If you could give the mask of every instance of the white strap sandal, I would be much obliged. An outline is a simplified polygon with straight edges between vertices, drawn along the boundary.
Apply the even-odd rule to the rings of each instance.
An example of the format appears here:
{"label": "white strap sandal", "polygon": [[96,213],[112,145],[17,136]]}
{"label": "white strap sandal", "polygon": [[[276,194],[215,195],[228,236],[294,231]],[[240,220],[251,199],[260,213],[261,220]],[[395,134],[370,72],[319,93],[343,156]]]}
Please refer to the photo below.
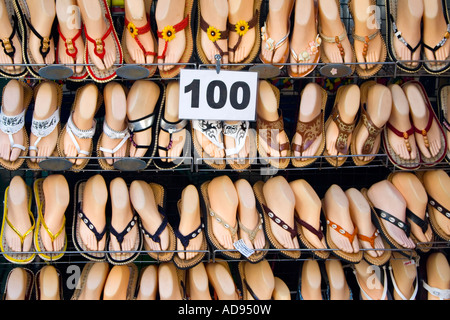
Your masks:
{"label": "white strap sandal", "polygon": [[224,145],[220,138],[222,134],[223,125],[221,121],[199,120],[193,120],[193,129],[197,130],[198,132],[202,134],[217,147],[220,149],[224,149]]}
{"label": "white strap sandal", "polygon": [[122,139],[120,143],[113,149],[109,149],[101,147],[98,149],[104,153],[109,153],[113,155],[126,143],[130,136],[130,133],[128,127],[121,131],[117,131],[109,127],[105,120],[103,124],[103,132],[111,139]]}
{"label": "white strap sandal", "polygon": [[416,278],[415,284],[415,288],[413,293],[409,299],[404,296],[398,287],[393,273],[392,268],[393,267],[389,266],[389,271],[393,286],[396,292],[402,300],[415,300],[416,296],[418,292],[418,287],[419,280],[418,282]]}
{"label": "white strap sandal", "polygon": [[33,116],[31,128],[31,132],[38,138],[35,142],[34,145],[29,147],[29,150],[32,151],[32,150],[37,152],[37,146],[41,139],[47,136],[52,133],[57,126],[60,121],[60,112],[59,107],[49,118],[42,120],[36,120]]}
{"label": "white strap sandal", "polygon": [[226,156],[237,155],[242,149],[245,145],[248,134],[249,122],[247,121],[241,121],[240,123],[232,124],[228,124],[224,122],[223,127],[223,134],[234,139],[235,143],[235,148],[229,148],[225,149]]}
{"label": "white strap sandal", "polygon": [[262,41],[266,43],[265,46],[266,49],[273,52],[280,48],[288,39],[290,34],[290,27],[288,30],[287,34],[277,42],[275,44],[275,40],[270,37],[268,33],[268,29],[266,23],[268,22],[265,22],[263,27],[261,29],[261,37]]}
{"label": "white strap sandal", "polygon": [[2,111],[0,111],[0,130],[4,133],[8,135],[10,143],[11,149],[16,148],[21,149],[19,150],[25,151],[26,147],[22,145],[14,143],[13,135],[19,132],[24,127],[25,121],[25,114],[26,110],[24,110],[19,114],[14,116],[10,116],[4,115]]}
{"label": "white strap sandal", "polygon": [[[386,268],[387,267],[383,266],[384,277],[383,288],[383,292],[381,298],[378,300],[385,300],[387,293],[388,286],[387,279]],[[358,276],[357,275],[356,270],[352,270],[355,275],[355,277],[361,292],[366,298],[368,300],[375,300],[367,294],[362,288],[359,282]]]}
{"label": "white strap sandal", "polygon": [[441,289],[433,287],[432,287],[429,285],[423,280],[422,279],[423,284],[423,288],[429,292],[429,293],[438,298],[440,299],[438,300],[446,300],[450,299],[450,290],[448,289]]}
{"label": "white strap sandal", "polygon": [[68,120],[66,130],[73,143],[74,144],[77,151],[77,154],[82,154],[86,156],[90,156],[90,152],[81,149],[75,137],[79,138],[80,139],[91,139],[94,137],[96,129],[96,121],[94,118],[93,123],[91,129],[86,130],[82,130],[77,127],[76,126],[73,121],[72,116],[73,113],[71,113]]}

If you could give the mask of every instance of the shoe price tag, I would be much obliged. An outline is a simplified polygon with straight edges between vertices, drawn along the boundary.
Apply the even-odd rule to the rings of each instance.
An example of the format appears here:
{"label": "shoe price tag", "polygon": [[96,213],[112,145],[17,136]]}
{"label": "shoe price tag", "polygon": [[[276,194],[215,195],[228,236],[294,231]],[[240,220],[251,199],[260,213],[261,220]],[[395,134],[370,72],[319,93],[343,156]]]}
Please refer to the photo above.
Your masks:
{"label": "shoe price tag", "polygon": [[226,71],[222,70],[218,73],[214,70],[196,70],[182,69],[180,73],[179,110],[179,119],[196,120],[243,121],[255,121],[256,117],[256,109],[258,82],[258,72],[232,71]]}
{"label": "shoe price tag", "polygon": [[252,249],[248,247],[245,243],[243,239],[241,239],[233,243],[234,247],[243,255],[248,258],[249,257],[256,252]]}

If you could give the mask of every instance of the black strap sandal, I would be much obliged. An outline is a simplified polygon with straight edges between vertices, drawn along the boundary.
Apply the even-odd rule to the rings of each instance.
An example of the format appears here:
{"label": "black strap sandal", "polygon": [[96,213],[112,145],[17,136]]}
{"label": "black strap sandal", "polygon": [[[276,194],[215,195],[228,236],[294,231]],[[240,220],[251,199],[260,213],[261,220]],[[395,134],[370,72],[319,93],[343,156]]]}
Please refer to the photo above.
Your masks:
{"label": "black strap sandal", "polygon": [[425,233],[428,229],[428,221],[422,219],[413,212],[410,209],[406,208],[406,218],[409,218],[412,222],[420,227],[423,233]]}
{"label": "black strap sandal", "polygon": [[18,27],[17,25],[18,23],[17,18],[14,14],[11,18],[13,19],[12,31],[9,37],[7,38],[0,39],[0,42],[3,48],[5,54],[10,57],[12,62],[14,62],[14,56],[16,52],[16,49],[13,44],[13,39],[17,32]]}
{"label": "black strap sandal", "polygon": [[169,142],[170,141],[167,147],[158,146],[158,149],[168,152],[172,147],[173,146],[173,142],[172,135],[181,131],[186,128],[188,121],[184,119],[174,122],[170,122],[166,120],[163,118],[161,118],[160,125],[160,129],[170,134]]}
{"label": "black strap sandal", "polygon": [[204,226],[205,227],[203,222],[201,222],[198,228],[197,228],[192,232],[187,235],[183,235],[178,229],[176,230],[174,230],[175,235],[180,241],[184,248],[185,251],[188,246],[190,241],[190,240],[195,238],[204,230]]}
{"label": "black strap sandal", "polygon": [[156,112],[154,112],[144,117],[134,120],[129,120],[128,123],[128,128],[130,135],[130,140],[134,147],[137,148],[144,149],[148,149],[152,147],[153,143],[153,138],[152,140],[152,144],[150,145],[138,145],[134,140],[134,136],[136,133],[144,131],[149,129],[153,127],[155,120]]}
{"label": "black strap sandal", "polygon": [[166,214],[161,206],[158,206],[158,212],[163,216],[163,220],[158,228],[154,234],[152,234],[146,230],[143,226],[142,221],[140,224],[141,229],[144,235],[152,240],[157,243],[160,243],[161,239],[160,238],[161,233],[164,231],[168,224],[168,219]]}
{"label": "black strap sandal", "polygon": [[131,220],[127,225],[122,232],[118,232],[111,224],[110,229],[110,233],[115,236],[119,244],[120,248],[121,251],[122,249],[122,245],[124,238],[138,222],[138,216],[135,212],[135,214]]}
{"label": "black strap sandal", "polygon": [[40,44],[39,51],[43,58],[45,61],[45,59],[50,51],[50,42],[53,36],[51,32],[49,36],[50,37],[44,37],[38,33],[36,29],[34,28],[29,19],[25,18],[26,23],[35,36],[40,40]]}
{"label": "black strap sandal", "polygon": [[81,220],[94,234],[97,240],[97,242],[101,241],[106,233],[106,225],[102,232],[98,232],[98,231],[94,225],[85,214],[82,209],[82,205],[81,202],[79,202],[77,208],[78,215]]}
{"label": "black strap sandal", "polygon": [[400,220],[394,216],[385,211],[378,208],[374,208],[377,214],[380,218],[393,224],[405,232],[405,233],[409,238],[411,228],[409,224]]}

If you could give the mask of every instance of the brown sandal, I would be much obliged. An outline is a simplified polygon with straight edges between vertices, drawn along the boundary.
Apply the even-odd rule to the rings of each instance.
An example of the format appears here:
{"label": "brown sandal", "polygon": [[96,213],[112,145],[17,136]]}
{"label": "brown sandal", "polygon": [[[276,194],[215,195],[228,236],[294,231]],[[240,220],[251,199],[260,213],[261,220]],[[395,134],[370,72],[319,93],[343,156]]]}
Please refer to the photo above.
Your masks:
{"label": "brown sandal", "polygon": [[[287,151],[286,158],[280,159],[272,159],[268,160],[271,165],[279,169],[284,169],[288,166],[290,161],[289,157],[291,152],[289,140],[286,133],[284,129],[284,123],[281,110],[280,109],[278,119],[274,121],[267,121],[258,116],[257,121],[258,147],[258,152],[262,158],[267,157],[271,157],[269,150],[265,150],[262,148],[260,140],[262,139],[266,144],[268,148],[278,148],[279,152]],[[284,134],[287,142],[280,145],[276,144],[273,144],[272,132],[275,132],[274,137],[278,131],[278,135]]]}

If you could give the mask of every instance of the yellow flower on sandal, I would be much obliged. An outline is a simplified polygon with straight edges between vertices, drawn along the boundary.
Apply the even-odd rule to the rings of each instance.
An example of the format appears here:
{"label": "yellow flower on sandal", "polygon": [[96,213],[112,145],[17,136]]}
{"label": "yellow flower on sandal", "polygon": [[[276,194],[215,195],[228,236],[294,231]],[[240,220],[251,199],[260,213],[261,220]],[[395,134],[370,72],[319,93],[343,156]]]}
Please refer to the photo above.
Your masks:
{"label": "yellow flower on sandal", "polygon": [[167,42],[168,42],[174,39],[175,37],[176,31],[174,27],[169,25],[170,26],[166,26],[161,33],[163,39]]}
{"label": "yellow flower on sandal", "polygon": [[247,32],[249,30],[249,26],[247,22],[243,20],[241,20],[237,22],[235,26],[235,29],[239,36],[244,36]]}
{"label": "yellow flower on sandal", "polygon": [[207,30],[207,34],[210,41],[215,42],[221,39],[221,32],[219,30],[212,26],[209,26]]}
{"label": "yellow flower on sandal", "polygon": [[133,38],[136,38],[134,37],[138,36],[138,28],[133,24],[135,23],[129,22],[127,26],[127,28]]}

